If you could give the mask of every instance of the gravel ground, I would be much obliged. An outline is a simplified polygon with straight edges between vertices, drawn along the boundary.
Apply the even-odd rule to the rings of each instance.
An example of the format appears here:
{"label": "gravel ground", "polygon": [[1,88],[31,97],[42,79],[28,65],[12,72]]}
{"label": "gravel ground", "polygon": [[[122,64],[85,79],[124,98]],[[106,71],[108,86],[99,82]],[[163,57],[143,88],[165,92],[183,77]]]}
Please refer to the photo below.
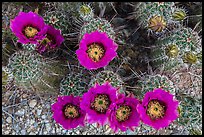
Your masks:
{"label": "gravel ground", "polygon": [[[72,130],[65,130],[58,124],[54,121],[52,117],[51,106],[56,100],[56,96],[46,95],[39,95],[35,93],[30,91],[26,91],[19,89],[15,90],[11,90],[3,93],[2,100],[2,134],[9,135],[7,134],[14,135],[70,135],[80,135],[78,134],[85,135],[114,135],[113,131],[109,127],[108,125],[104,126],[105,127],[100,127],[95,124],[89,124],[85,127],[79,127]],[[163,135],[176,134],[180,134],[176,127],[171,126],[168,128],[157,131],[141,123],[141,125],[133,132],[128,130],[127,132],[121,132],[117,133],[118,135],[122,134],[127,135],[136,135],[134,134],[142,135],[146,134],[147,135],[153,135],[158,134]],[[186,134],[188,133],[181,133]]]}

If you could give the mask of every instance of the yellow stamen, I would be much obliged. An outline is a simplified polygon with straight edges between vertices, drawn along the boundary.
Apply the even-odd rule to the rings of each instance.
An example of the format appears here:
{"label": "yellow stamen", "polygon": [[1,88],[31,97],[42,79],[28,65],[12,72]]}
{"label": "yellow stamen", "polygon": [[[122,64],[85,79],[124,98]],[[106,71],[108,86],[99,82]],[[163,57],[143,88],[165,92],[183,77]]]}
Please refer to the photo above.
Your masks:
{"label": "yellow stamen", "polygon": [[77,107],[78,106],[71,105],[73,104],[68,104],[67,106],[66,104],[64,111],[64,115],[68,118],[74,118],[79,117],[79,111]]}
{"label": "yellow stamen", "polygon": [[101,60],[105,53],[105,51],[103,47],[103,46],[100,45],[96,43],[92,43],[94,44],[91,44],[88,48],[87,52],[89,57],[95,62],[97,62]]}
{"label": "yellow stamen", "polygon": [[120,122],[122,122],[128,120],[129,117],[131,113],[131,108],[128,106],[122,105],[117,109],[116,114],[116,119]]}
{"label": "yellow stamen", "polygon": [[25,35],[25,36],[29,38],[33,38],[38,32],[39,31],[35,28],[31,27],[27,27],[24,29]]}
{"label": "yellow stamen", "polygon": [[161,104],[158,100],[151,100],[148,104],[147,113],[150,117],[152,120],[156,120],[162,118],[165,114],[165,108],[166,110],[165,105]]}
{"label": "yellow stamen", "polygon": [[91,104],[91,108],[100,113],[106,113],[106,111],[108,108],[110,104],[110,101],[108,96],[107,95],[99,94],[94,98],[94,100]]}

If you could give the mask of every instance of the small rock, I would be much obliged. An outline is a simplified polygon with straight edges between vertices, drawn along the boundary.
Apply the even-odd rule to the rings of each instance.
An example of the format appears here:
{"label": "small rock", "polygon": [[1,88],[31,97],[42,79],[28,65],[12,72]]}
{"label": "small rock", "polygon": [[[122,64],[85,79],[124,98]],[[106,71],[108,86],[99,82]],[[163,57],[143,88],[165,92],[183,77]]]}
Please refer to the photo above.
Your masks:
{"label": "small rock", "polygon": [[38,117],[41,113],[43,111],[39,109],[38,109],[37,112]]}
{"label": "small rock", "polygon": [[37,135],[33,132],[32,132],[28,135]]}
{"label": "small rock", "polygon": [[26,135],[26,131],[23,129],[22,131],[21,129],[21,134],[24,135]]}
{"label": "small rock", "polygon": [[9,117],[5,120],[9,123],[13,122],[12,121],[12,118],[10,117]]}
{"label": "small rock", "polygon": [[26,98],[29,96],[27,94],[22,94],[24,95],[21,97]]}
{"label": "small rock", "polygon": [[25,111],[24,113],[25,110],[21,109],[22,110],[19,110],[14,114],[20,116],[24,115]]}
{"label": "small rock", "polygon": [[32,119],[30,122],[31,125],[35,123],[36,122]]}
{"label": "small rock", "polygon": [[45,119],[46,117],[46,115],[42,115],[42,119]]}
{"label": "small rock", "polygon": [[8,129],[6,132],[5,130],[5,135],[8,135],[9,133]]}
{"label": "small rock", "polygon": [[33,99],[33,100],[30,101],[29,104],[30,107],[33,108],[36,106],[37,102],[37,101]]}

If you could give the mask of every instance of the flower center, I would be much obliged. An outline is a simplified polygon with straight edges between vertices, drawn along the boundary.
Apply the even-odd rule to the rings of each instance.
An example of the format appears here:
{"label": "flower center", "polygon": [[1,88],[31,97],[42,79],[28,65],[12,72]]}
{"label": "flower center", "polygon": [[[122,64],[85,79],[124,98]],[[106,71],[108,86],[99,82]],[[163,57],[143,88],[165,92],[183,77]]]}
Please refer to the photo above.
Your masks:
{"label": "flower center", "polygon": [[27,38],[33,38],[38,32],[39,31],[35,28],[29,26],[24,29],[24,33]]}
{"label": "flower center", "polygon": [[178,49],[176,45],[169,45],[165,50],[167,56],[174,58],[175,57],[178,55]]}
{"label": "flower center", "polygon": [[119,122],[123,122],[127,120],[128,120],[129,117],[131,113],[131,108],[130,107],[125,105],[122,105],[117,109],[116,114],[116,118]]}
{"label": "flower center", "polygon": [[148,114],[152,120],[156,120],[164,117],[166,109],[166,107],[163,102],[159,102],[158,100],[151,100],[148,104],[147,112],[147,116]]}
{"label": "flower center", "polygon": [[87,5],[82,5],[80,8],[80,12],[84,15],[86,15],[90,13],[91,11],[90,7],[86,6]]}
{"label": "flower center", "polygon": [[194,64],[197,62],[197,56],[194,54],[190,52],[186,53],[184,55],[184,62]]}
{"label": "flower center", "polygon": [[94,43],[90,45],[89,44],[87,52],[89,57],[95,62],[96,62],[100,61],[105,54],[105,50],[102,44]]}
{"label": "flower center", "polygon": [[94,100],[91,104],[91,108],[100,113],[106,113],[107,110],[110,104],[110,100],[108,96],[109,95],[101,94],[97,94],[94,99]]}
{"label": "flower center", "polygon": [[148,27],[152,30],[156,32],[160,32],[164,29],[166,28],[166,23],[162,16],[152,16],[154,17],[150,18],[149,22],[149,26]]}
{"label": "flower center", "polygon": [[65,117],[69,119],[69,118],[73,119],[79,117],[80,116],[79,112],[79,108],[76,106],[71,104],[67,104],[64,108],[64,113]]}

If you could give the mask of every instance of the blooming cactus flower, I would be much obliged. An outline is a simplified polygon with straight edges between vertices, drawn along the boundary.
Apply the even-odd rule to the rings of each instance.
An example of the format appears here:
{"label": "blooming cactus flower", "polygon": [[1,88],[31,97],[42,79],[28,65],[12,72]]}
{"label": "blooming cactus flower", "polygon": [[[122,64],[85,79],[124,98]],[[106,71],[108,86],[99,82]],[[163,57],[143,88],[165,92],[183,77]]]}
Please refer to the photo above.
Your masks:
{"label": "blooming cactus flower", "polygon": [[89,34],[87,32],[83,37],[80,43],[79,48],[76,52],[76,54],[81,65],[85,67],[90,70],[95,69],[97,69],[105,66],[108,65],[109,62],[114,59],[117,54],[116,51],[118,46],[117,45],[112,39],[108,38],[107,34],[102,32],[101,32],[96,31]]}
{"label": "blooming cactus flower", "polygon": [[26,44],[30,43],[33,44],[37,44],[38,40],[42,40],[44,38],[47,31],[47,28],[42,17],[37,14],[33,12],[29,12],[27,13],[23,12],[19,12],[18,16],[15,17],[15,19],[11,20],[10,25],[11,23],[10,27],[12,31],[18,38],[18,42],[23,43],[21,44]]}
{"label": "blooming cactus flower", "polygon": [[96,82],[95,86],[90,88],[88,92],[83,94],[81,105],[81,109],[85,110],[87,114],[87,119],[90,124],[97,122],[102,125],[106,124],[108,121],[108,110],[111,104],[115,101],[116,97],[116,93],[117,89],[111,86],[110,83],[107,82],[102,85],[98,85]]}
{"label": "blooming cactus flower", "polygon": [[125,95],[123,94],[119,94],[117,99],[115,103],[113,103],[110,107],[109,113],[109,117],[110,127],[116,132],[118,131],[118,127],[121,131],[126,131],[129,127],[132,131],[137,125],[138,127],[140,119],[139,117],[139,114],[136,109],[137,105],[139,104],[139,100],[135,99],[137,98],[129,97],[125,97]]}
{"label": "blooming cactus flower", "polygon": [[177,118],[179,114],[178,111],[178,106],[179,102],[173,99],[173,95],[172,95],[168,92],[165,91],[161,89],[155,89],[151,92],[147,92],[145,95],[143,100],[141,104],[137,106],[137,109],[141,119],[144,123],[149,125],[158,130],[161,128],[167,127],[167,126]]}
{"label": "blooming cactus flower", "polygon": [[80,97],[78,96],[74,97],[73,95],[69,96],[64,96],[58,97],[58,98],[57,102],[52,105],[52,111],[54,112],[53,117],[56,122],[63,126],[64,129],[69,129],[76,128],[78,125],[83,126],[84,126],[84,121],[86,113],[82,110],[80,108]]}
{"label": "blooming cactus flower", "polygon": [[46,37],[37,44],[37,48],[39,53],[43,53],[44,52],[50,48],[54,48],[59,47],[64,40],[63,36],[61,35],[61,31],[56,29],[53,27],[49,25],[45,26],[48,28],[46,33]]}

